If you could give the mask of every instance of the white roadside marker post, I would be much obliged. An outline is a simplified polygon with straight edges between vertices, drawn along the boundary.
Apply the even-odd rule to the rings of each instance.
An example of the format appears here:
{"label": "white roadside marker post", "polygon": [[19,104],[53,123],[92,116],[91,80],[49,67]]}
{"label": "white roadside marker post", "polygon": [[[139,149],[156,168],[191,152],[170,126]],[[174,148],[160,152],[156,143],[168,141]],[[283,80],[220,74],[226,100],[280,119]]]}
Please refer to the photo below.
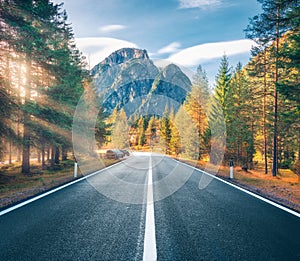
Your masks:
{"label": "white roadside marker post", "polygon": [[233,166],[234,166],[233,161],[234,160],[230,159],[230,179],[234,179]]}
{"label": "white roadside marker post", "polygon": [[74,157],[74,178],[77,178],[78,166],[76,165],[78,165],[76,157]]}

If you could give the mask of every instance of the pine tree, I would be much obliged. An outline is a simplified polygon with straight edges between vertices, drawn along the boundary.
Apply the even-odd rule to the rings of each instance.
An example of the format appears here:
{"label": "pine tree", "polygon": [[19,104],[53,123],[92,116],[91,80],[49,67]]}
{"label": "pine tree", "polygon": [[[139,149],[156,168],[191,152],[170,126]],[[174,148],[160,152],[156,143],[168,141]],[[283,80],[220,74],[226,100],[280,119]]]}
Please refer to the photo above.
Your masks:
{"label": "pine tree", "polygon": [[145,117],[141,116],[138,122],[138,136],[139,134],[138,141],[138,146],[142,147],[143,146],[144,146],[146,142],[145,129],[145,125],[144,118]]}
{"label": "pine tree", "polygon": [[160,121],[160,141],[161,145],[164,149],[164,153],[166,154],[170,154],[170,148],[171,132],[170,120],[169,115],[169,111],[167,105],[166,107],[162,117]]}
{"label": "pine tree", "polygon": [[255,114],[255,108],[252,102],[253,93],[246,77],[246,72],[242,68],[241,63],[238,63],[230,83],[230,88],[229,90],[230,98],[227,103],[226,107],[228,108],[227,113],[227,153],[226,157],[235,159],[236,162],[248,167],[249,163],[251,168],[255,151],[254,148],[254,139],[255,133],[254,124],[255,118],[251,117]]}
{"label": "pine tree", "polygon": [[112,130],[112,143],[115,148],[120,149],[125,149],[129,147],[129,134],[128,136],[129,131],[129,127],[127,121],[127,117],[125,112],[122,108],[120,112],[119,112]]}
{"label": "pine tree", "polygon": [[229,94],[229,86],[231,79],[232,74],[231,72],[231,68],[229,67],[228,56],[224,55],[221,60],[221,61],[218,73],[216,77],[215,97],[218,101],[220,104],[222,109],[223,109],[225,116],[227,112],[227,107],[226,107],[228,99],[230,99]]}
{"label": "pine tree", "polygon": [[274,73],[274,93],[273,91],[274,99],[273,112],[274,116],[273,123],[273,154],[272,175],[276,176],[278,169],[278,152],[277,148],[278,144],[278,84],[280,80],[279,71],[280,63],[280,59],[279,55],[280,51],[280,37],[289,30],[292,26],[290,15],[293,9],[299,6],[299,0],[259,0],[257,1],[262,4],[263,13],[255,16],[250,21],[250,23],[246,29],[247,37],[251,39],[260,39],[257,41],[265,47],[269,47],[273,58],[272,62],[273,66],[271,67]]}
{"label": "pine tree", "polygon": [[204,131],[208,128],[207,115],[207,108],[210,94],[209,93],[209,86],[207,77],[205,72],[202,68],[200,64],[195,75],[194,75],[192,88],[190,93],[188,93],[185,104],[187,110],[191,116],[196,125],[198,131],[200,135],[200,139],[199,142],[200,146],[198,159],[202,158],[200,154],[205,152],[205,147],[203,139]]}
{"label": "pine tree", "polygon": [[264,162],[264,169],[266,175],[268,172],[268,155],[269,141],[268,137],[270,132],[268,126],[269,124],[268,113],[270,105],[269,98],[268,96],[272,95],[270,90],[272,83],[270,79],[269,72],[270,65],[269,54],[265,49],[268,43],[263,40],[261,42],[257,39],[258,46],[252,48],[252,54],[253,58],[246,67],[248,74],[251,79],[249,83],[252,89],[254,89],[256,100],[258,99],[262,101],[262,105],[261,112],[262,120],[261,124],[263,141],[263,147],[262,151]]}
{"label": "pine tree", "polygon": [[176,114],[174,122],[175,122],[175,126],[179,132],[180,140],[180,151],[181,155],[185,158],[196,160],[198,159],[199,151],[199,134],[197,129],[193,121],[188,113],[185,109],[183,105],[182,105]]}
{"label": "pine tree", "polygon": [[180,144],[180,134],[178,128],[175,124],[175,114],[173,109],[172,109],[169,117],[170,119],[171,139],[170,137],[170,150],[172,154],[175,154],[176,158],[177,158],[180,152],[181,145]]}
{"label": "pine tree", "polygon": [[157,130],[157,124],[155,116],[152,116],[149,121],[148,124],[146,131],[146,133],[145,133],[148,138],[148,143],[152,150],[156,142]]}

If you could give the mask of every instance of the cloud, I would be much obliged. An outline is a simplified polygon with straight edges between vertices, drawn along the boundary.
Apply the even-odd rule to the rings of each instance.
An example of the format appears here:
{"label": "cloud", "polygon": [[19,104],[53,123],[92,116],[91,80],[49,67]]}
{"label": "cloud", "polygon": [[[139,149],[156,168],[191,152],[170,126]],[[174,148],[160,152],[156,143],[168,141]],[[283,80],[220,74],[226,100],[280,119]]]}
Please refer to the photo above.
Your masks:
{"label": "cloud", "polygon": [[221,57],[225,54],[229,56],[250,52],[251,47],[255,45],[254,41],[246,39],[240,40],[223,42],[209,43],[198,45],[184,49],[176,53],[169,56],[168,60],[173,62],[184,66],[191,67],[196,66],[205,61]]}
{"label": "cloud", "polygon": [[114,38],[102,37],[90,37],[88,38],[76,38],[75,40],[78,48],[86,57],[89,64],[91,68],[103,60],[113,52],[119,49],[127,47],[132,48],[137,48],[139,47],[135,44],[131,42],[119,39]]}
{"label": "cloud", "polygon": [[162,54],[173,53],[178,52],[178,50],[181,46],[182,45],[178,42],[172,42],[172,43],[158,50],[158,54]]}
{"label": "cloud", "polygon": [[127,28],[127,26],[118,24],[110,24],[112,25],[107,25],[100,27],[100,31],[104,33],[108,33],[116,31],[122,30],[126,28]]}
{"label": "cloud", "polygon": [[208,8],[220,6],[222,4],[222,0],[179,0],[179,8],[182,9],[198,8],[203,9],[208,9]]}

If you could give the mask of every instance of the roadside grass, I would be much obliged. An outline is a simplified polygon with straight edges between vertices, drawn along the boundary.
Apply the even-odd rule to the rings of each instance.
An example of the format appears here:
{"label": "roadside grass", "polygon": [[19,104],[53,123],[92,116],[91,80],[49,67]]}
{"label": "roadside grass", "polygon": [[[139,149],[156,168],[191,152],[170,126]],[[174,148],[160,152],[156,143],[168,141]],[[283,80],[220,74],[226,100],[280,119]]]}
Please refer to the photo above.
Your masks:
{"label": "roadside grass", "polygon": [[[21,167],[20,163],[8,164],[4,165],[0,167],[0,209],[1,209],[38,194],[68,182],[74,180],[74,163],[72,160],[63,161],[52,169],[48,168],[43,171],[40,166],[37,162],[33,162],[31,166],[31,175],[25,175],[21,174]],[[103,163],[102,168],[109,166],[119,161],[120,160],[102,159]],[[90,173],[99,169],[90,168]],[[82,175],[79,168],[78,177],[82,177]]]}

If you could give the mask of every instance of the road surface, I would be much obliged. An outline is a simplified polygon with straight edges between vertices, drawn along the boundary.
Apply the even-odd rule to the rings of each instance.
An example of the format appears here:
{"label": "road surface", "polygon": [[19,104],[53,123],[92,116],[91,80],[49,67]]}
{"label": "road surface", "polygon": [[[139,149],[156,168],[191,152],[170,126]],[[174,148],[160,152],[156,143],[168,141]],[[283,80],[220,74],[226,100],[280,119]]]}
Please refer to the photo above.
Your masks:
{"label": "road surface", "polygon": [[[0,221],[0,260],[153,260],[223,260],[300,260],[300,218],[258,199],[220,181],[215,179],[203,190],[198,189],[199,181],[203,173],[196,171],[191,172],[191,168],[166,157],[144,154],[140,154],[95,175],[90,179],[81,181],[1,216]],[[165,179],[175,169],[176,174],[192,173],[190,177],[176,192],[172,192],[174,185]],[[110,184],[110,177],[117,178],[127,184],[137,184],[138,189],[130,191],[127,199],[126,192],[115,184]],[[101,194],[96,184],[98,179],[103,181],[105,176],[105,195]],[[108,195],[125,196],[125,203],[114,200]],[[164,198],[152,204],[151,197],[155,199],[160,197]],[[144,204],[137,202],[142,196]],[[171,190],[171,195],[164,197]]]}

